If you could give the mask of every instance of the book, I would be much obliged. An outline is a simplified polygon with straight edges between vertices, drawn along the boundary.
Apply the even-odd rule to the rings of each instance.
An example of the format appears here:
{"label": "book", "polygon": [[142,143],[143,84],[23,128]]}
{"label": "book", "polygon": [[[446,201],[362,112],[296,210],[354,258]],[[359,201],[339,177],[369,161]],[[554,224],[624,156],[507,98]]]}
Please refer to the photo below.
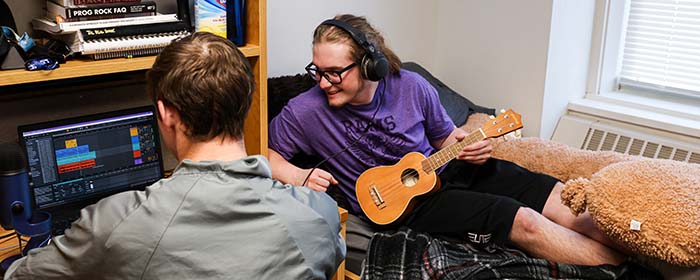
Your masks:
{"label": "book", "polygon": [[160,14],[153,16],[131,17],[123,18],[105,19],[84,21],[56,23],[52,19],[42,18],[36,18],[32,19],[32,25],[34,30],[44,31],[53,34],[75,33],[81,29],[90,28],[97,28],[117,26],[170,22],[175,22],[179,21],[177,14]]}
{"label": "book", "polygon": [[121,57],[132,57],[157,54],[174,40],[189,35],[189,31],[185,30],[181,31],[125,36],[92,40],[88,40],[83,43],[82,55],[87,55],[96,60]]}
{"label": "book", "polygon": [[53,19],[57,19],[56,22],[65,21],[78,21],[128,17],[135,16],[151,16],[156,14],[156,3],[152,1],[146,1],[139,3],[128,3],[112,4],[85,6],[63,6],[53,2],[47,1],[47,17]]}
{"label": "book", "polygon": [[183,21],[178,22],[158,23],[131,25],[106,27],[100,28],[89,28],[81,29],[80,32],[83,40],[85,41],[109,38],[114,38],[147,34],[152,34],[176,32],[185,31],[189,30],[189,25]]}
{"label": "book", "polygon": [[77,36],[81,42],[80,47],[81,54],[89,56],[96,60],[123,57],[132,57],[157,54],[161,51],[174,40],[181,37],[189,35],[191,28],[189,24],[183,21],[178,22],[156,23],[99,28],[81,29],[80,32],[76,32]]}
{"label": "book", "polygon": [[198,31],[208,32],[222,37],[226,37],[227,25],[226,16],[227,2],[205,0],[194,0],[195,22],[195,30]]}
{"label": "book", "polygon": [[245,18],[246,0],[229,0],[226,9],[226,38],[233,42],[238,46],[242,46],[245,45],[245,26],[246,20]]}
{"label": "book", "polygon": [[83,17],[70,19],[66,19],[60,16],[56,16],[54,19],[57,23],[68,22],[86,21],[95,20],[108,19],[123,18],[134,17],[147,16],[151,16],[155,14],[148,12],[145,12],[141,13],[125,14],[105,16],[104,15],[96,16]]}
{"label": "book", "polygon": [[140,0],[48,0],[50,1],[63,6],[89,5],[109,4],[120,3],[138,3],[142,1]]}

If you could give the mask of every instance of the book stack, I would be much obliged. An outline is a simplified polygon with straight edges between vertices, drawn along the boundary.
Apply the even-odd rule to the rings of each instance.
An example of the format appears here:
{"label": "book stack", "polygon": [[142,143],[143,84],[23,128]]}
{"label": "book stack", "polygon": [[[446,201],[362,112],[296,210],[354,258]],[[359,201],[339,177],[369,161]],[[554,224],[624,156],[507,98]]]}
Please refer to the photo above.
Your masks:
{"label": "book stack", "polygon": [[131,57],[157,54],[174,39],[189,34],[191,29],[189,22],[180,20],[176,14],[157,14],[155,1],[127,0],[47,0],[47,9],[46,18],[33,18],[32,25],[35,30],[46,32],[50,36],[65,42],[69,45],[74,53],[87,55],[94,59],[104,59],[122,57]]}

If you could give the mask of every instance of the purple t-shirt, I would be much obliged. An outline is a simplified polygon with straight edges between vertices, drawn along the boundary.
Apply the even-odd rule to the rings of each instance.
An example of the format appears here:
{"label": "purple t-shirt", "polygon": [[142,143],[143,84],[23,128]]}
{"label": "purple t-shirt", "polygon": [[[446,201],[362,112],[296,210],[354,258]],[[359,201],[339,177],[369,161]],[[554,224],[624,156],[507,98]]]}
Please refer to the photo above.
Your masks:
{"label": "purple t-shirt", "polygon": [[[269,147],[288,160],[298,153],[316,156],[324,160],[362,138],[346,151],[329,160],[326,164],[328,171],[338,180],[340,189],[348,199],[352,207],[350,211],[357,215],[362,213],[355,194],[355,181],[360,174],[371,167],[396,164],[405,154],[414,151],[419,152],[427,156],[435,151],[430,142],[448,137],[455,127],[453,123],[440,103],[437,92],[421,75],[402,69],[399,75],[390,75],[380,83],[371,103],[364,105],[346,105],[341,108],[330,107],[325,94],[318,85],[290,100],[279,115],[272,120],[269,127]],[[364,132],[382,97],[383,101],[367,133]]]}

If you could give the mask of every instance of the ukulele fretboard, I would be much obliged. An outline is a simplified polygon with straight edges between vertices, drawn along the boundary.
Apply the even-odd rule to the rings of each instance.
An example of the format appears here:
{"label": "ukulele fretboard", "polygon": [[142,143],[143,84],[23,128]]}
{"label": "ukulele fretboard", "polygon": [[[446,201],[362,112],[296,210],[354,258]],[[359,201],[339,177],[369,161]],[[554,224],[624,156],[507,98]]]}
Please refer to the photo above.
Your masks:
{"label": "ukulele fretboard", "polygon": [[430,156],[421,162],[423,170],[427,173],[432,172],[439,168],[451,160],[455,158],[464,147],[482,140],[486,138],[486,136],[481,129],[479,129],[472,132],[460,141],[454,143],[444,148]]}

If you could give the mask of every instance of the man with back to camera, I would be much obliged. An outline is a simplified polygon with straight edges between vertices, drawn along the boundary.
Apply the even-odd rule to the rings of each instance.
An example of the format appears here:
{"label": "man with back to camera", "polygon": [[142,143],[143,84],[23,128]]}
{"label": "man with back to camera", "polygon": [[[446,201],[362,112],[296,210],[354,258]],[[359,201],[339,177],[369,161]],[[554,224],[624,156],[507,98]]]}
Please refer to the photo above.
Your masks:
{"label": "man with back to camera", "polygon": [[[273,177],[287,183],[306,186],[320,192],[335,187],[348,202],[350,215],[347,224],[348,259],[345,267],[354,272],[358,272],[372,233],[383,229],[364,217],[355,193],[355,182],[360,174],[371,167],[396,164],[407,153],[417,151],[427,156],[465,137],[467,133],[454,125],[440,103],[436,90],[418,74],[402,69],[399,57],[386,45],[382,36],[365,18],[347,14],[322,22],[314,31],[312,46],[312,60],[305,69],[318,85],[292,99],[271,122],[269,129],[270,160],[273,170]],[[451,236],[479,243],[513,244],[535,256],[557,262],[584,265],[619,264],[626,258],[617,251],[618,245],[602,234],[587,213],[576,217],[561,203],[560,194],[563,184],[552,177],[531,172],[512,163],[491,158],[491,141],[483,140],[465,147],[438,175],[443,187],[438,192],[426,196],[401,224],[418,231]],[[302,169],[288,161],[300,153],[327,160],[322,168]]]}
{"label": "man with back to camera", "polygon": [[304,188],[297,188],[272,180],[269,163],[263,156],[247,156],[243,139],[243,127],[253,96],[254,80],[248,60],[230,41],[209,33],[196,33],[175,41],[163,50],[147,74],[147,89],[157,109],[159,126],[165,145],[180,162],[170,178],[160,180],[143,191],[132,191],[115,194],[81,210],[81,217],[61,236],[55,237],[49,246],[33,250],[25,257],[14,262],[5,275],[5,279],[261,279],[326,279],[332,277],[345,254],[345,243],[339,233],[340,226],[336,203],[327,195]]}

